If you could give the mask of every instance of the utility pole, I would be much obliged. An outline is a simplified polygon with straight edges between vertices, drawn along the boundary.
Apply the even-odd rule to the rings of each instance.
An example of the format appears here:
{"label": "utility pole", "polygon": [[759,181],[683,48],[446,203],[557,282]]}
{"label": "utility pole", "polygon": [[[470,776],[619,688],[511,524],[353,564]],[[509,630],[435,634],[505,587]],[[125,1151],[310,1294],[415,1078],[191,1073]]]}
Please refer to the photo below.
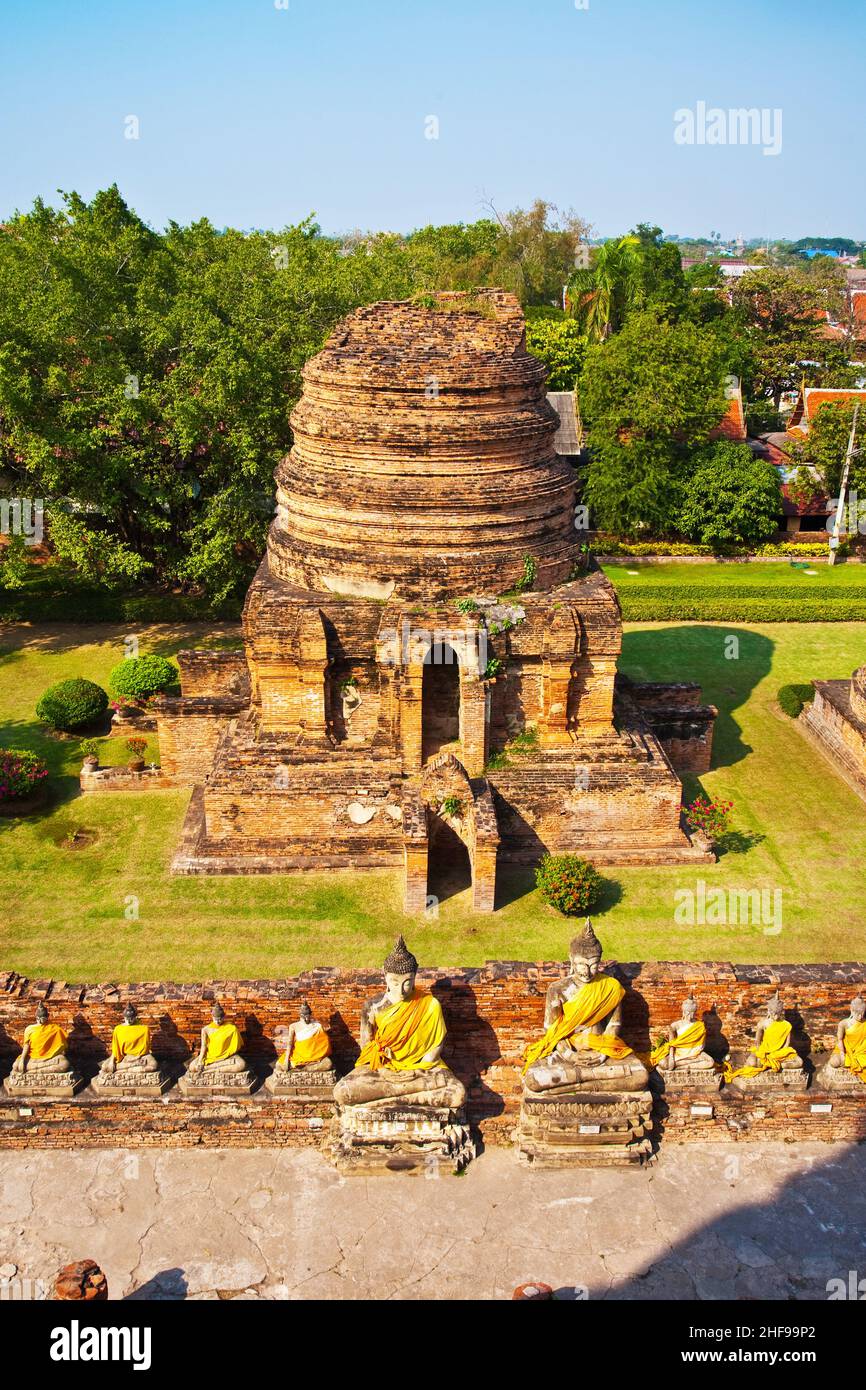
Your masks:
{"label": "utility pole", "polygon": [[852,425],[844,462],[836,513],[829,543],[829,552],[828,561],[831,566],[835,564],[839,542],[839,535],[843,525],[851,464],[856,451],[855,446],[856,433],[859,411],[859,403],[854,409]]}

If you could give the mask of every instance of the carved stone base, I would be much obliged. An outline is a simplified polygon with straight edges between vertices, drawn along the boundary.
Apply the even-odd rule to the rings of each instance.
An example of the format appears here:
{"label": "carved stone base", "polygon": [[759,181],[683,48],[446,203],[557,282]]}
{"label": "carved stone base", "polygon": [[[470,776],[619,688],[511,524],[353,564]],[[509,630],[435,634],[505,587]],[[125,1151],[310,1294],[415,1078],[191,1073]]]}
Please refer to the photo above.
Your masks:
{"label": "carved stone base", "polygon": [[663,1091],[689,1091],[716,1092],[721,1088],[722,1076],[721,1070],[695,1069],[684,1067],[669,1071],[657,1070],[656,1074],[661,1082]]}
{"label": "carved stone base", "polygon": [[749,1094],[774,1093],[781,1091],[805,1091],[809,1084],[809,1073],[802,1069],[781,1070],[777,1072],[768,1070],[751,1077],[736,1077],[729,1085]]}
{"label": "carved stone base", "polygon": [[343,1107],[332,1123],[330,1138],[330,1153],[339,1172],[348,1175],[371,1176],[394,1173],[428,1176],[461,1171],[475,1156],[475,1147],[463,1112],[443,1107],[401,1105],[396,1102],[390,1105],[360,1105]]}
{"label": "carved stone base", "polygon": [[308,1100],[321,1103],[331,1101],[333,1088],[338,1078],[334,1069],[310,1071],[298,1068],[290,1070],[280,1068],[273,1071],[266,1079],[264,1085],[271,1095],[299,1101]]}
{"label": "carved stone base", "polygon": [[650,1136],[653,1126],[651,1115],[653,1099],[649,1090],[637,1092],[594,1092],[575,1089],[546,1096],[525,1092],[521,1108],[517,1142],[520,1161],[538,1168],[558,1168],[578,1166],[615,1166],[640,1163],[652,1153]]}
{"label": "carved stone base", "polygon": [[74,1071],[50,1073],[12,1071],[5,1080],[4,1088],[8,1095],[23,1100],[29,1098],[52,1099],[67,1099],[75,1095],[83,1084],[83,1077]]}
{"label": "carved stone base", "polygon": [[854,1096],[861,1095],[866,1103],[866,1085],[851,1071],[845,1067],[832,1067],[825,1065],[817,1073],[815,1077],[815,1086],[835,1092]]}
{"label": "carved stone base", "polygon": [[213,1096],[248,1094],[252,1091],[256,1083],[256,1076],[251,1070],[245,1070],[215,1074],[203,1070],[192,1073],[187,1070],[178,1080],[178,1088],[183,1095],[205,1098]]}
{"label": "carved stone base", "polygon": [[108,1097],[134,1096],[152,1099],[164,1093],[171,1084],[171,1078],[161,1071],[128,1073],[118,1071],[112,1074],[99,1072],[92,1080],[92,1088],[97,1095]]}

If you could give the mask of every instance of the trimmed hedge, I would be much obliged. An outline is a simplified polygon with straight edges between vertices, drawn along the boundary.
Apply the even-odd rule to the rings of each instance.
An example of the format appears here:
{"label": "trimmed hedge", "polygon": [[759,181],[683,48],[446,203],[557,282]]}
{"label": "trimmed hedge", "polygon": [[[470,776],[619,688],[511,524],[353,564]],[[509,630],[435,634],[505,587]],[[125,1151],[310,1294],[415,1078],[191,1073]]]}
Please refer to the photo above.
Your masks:
{"label": "trimmed hedge", "polygon": [[590,911],[598,903],[605,881],[592,864],[575,854],[566,853],[558,855],[546,854],[535,869],[536,884],[543,900],[567,916],[582,915]]}
{"label": "trimmed hedge", "polygon": [[236,620],[240,615],[242,604],[240,600],[230,601],[215,611],[205,599],[180,595],[121,596],[107,592],[70,590],[65,592],[32,592],[18,590],[0,592],[0,623],[32,622],[39,623],[55,622],[88,624],[106,622],[154,623],[205,620]]}
{"label": "trimmed hedge", "polygon": [[136,700],[145,700],[152,696],[179,686],[179,669],[174,663],[157,655],[149,654],[139,657],[125,659],[113,668],[109,676],[109,688],[113,696],[119,699]]}
{"label": "trimmed hedge", "polygon": [[95,722],[108,708],[108,695],[98,684],[83,678],[71,678],[48,687],[36,706],[36,716],[55,729],[68,732]]}
{"label": "trimmed hedge", "polygon": [[866,599],[834,601],[818,598],[796,601],[782,599],[714,597],[688,601],[671,599],[666,591],[654,596],[636,596],[620,592],[623,621],[630,622],[714,621],[759,623],[792,622],[829,622],[866,621]]}
{"label": "trimmed hedge", "polygon": [[777,698],[780,706],[784,712],[792,718],[798,718],[805,704],[813,700],[815,693],[814,686],[810,684],[787,684],[779,689]]}

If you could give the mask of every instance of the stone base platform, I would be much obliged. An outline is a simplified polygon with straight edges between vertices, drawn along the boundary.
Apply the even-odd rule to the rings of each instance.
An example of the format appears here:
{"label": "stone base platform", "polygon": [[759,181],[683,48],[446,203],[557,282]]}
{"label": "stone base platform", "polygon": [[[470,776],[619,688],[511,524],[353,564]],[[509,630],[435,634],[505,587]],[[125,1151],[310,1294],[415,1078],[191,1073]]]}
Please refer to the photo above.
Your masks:
{"label": "stone base platform", "polygon": [[668,1072],[657,1069],[655,1073],[663,1092],[697,1092],[706,1094],[719,1091],[722,1083],[722,1075],[721,1070],[712,1071],[707,1069],[692,1069],[683,1067]]}
{"label": "stone base platform", "polygon": [[218,1076],[210,1075],[205,1071],[193,1073],[186,1072],[178,1078],[177,1085],[182,1096],[204,1098],[250,1094],[256,1085],[257,1078],[253,1072],[245,1069],[241,1071],[225,1073]]}
{"label": "stone base platform", "polygon": [[84,1078],[76,1072],[50,1073],[35,1074],[30,1072],[13,1072],[6,1078],[3,1084],[6,1092],[9,1096],[22,1101],[32,1098],[51,1100],[66,1099],[73,1097],[84,1085]]}
{"label": "stone base platform", "polygon": [[726,1084],[750,1095],[773,1095],[779,1092],[807,1091],[812,1073],[804,1070],[781,1070],[777,1072],[767,1071],[751,1077],[738,1077]]}
{"label": "stone base platform", "polygon": [[475,1157],[475,1146],[463,1112],[435,1106],[403,1106],[396,1103],[387,1105],[361,1105],[342,1108],[331,1124],[330,1153],[337,1170],[345,1175],[374,1176],[395,1173],[422,1176],[459,1172]]}
{"label": "stone base platform", "polygon": [[548,1096],[524,1092],[516,1141],[520,1161],[542,1168],[625,1165],[641,1163],[653,1152],[651,1139],[653,1098],[651,1092],[591,1091],[574,1088]]}
{"label": "stone base platform", "polygon": [[831,1067],[825,1064],[815,1076],[815,1086],[840,1094],[855,1096],[861,1096],[866,1104],[866,1084],[847,1068],[843,1067]]}
{"label": "stone base platform", "polygon": [[300,1101],[309,1100],[314,1102],[331,1101],[333,1089],[338,1079],[336,1071],[332,1069],[316,1071],[274,1069],[265,1080],[264,1087],[274,1097]]}
{"label": "stone base platform", "polygon": [[171,1085],[171,1077],[162,1071],[142,1073],[133,1077],[117,1072],[110,1076],[98,1073],[90,1083],[95,1094],[113,1097],[137,1097],[149,1099],[162,1095]]}

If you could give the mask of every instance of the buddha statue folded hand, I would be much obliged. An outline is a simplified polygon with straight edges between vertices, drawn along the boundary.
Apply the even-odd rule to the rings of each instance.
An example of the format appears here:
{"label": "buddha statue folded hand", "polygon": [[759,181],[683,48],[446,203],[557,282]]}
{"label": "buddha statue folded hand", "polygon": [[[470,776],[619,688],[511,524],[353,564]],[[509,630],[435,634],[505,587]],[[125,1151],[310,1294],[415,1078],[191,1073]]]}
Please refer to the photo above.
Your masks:
{"label": "buddha statue folded hand", "polygon": [[97,1089],[154,1088],[160,1089],[164,1081],[158,1061],[151,1051],[151,1037],[148,1025],[139,1021],[135,1007],[128,1003],[123,1012],[123,1022],[115,1027],[112,1034],[111,1049],[94,1080],[94,1085]]}
{"label": "buddha statue folded hand", "polygon": [[726,1083],[742,1080],[747,1083],[757,1078],[775,1084],[772,1078],[777,1077],[780,1083],[806,1084],[808,1078],[800,1054],[790,1044],[792,1025],[784,1016],[784,1008],[777,992],[767,1003],[766,1015],[757,1025],[754,1044],[743,1066],[734,1069],[728,1061],[724,1066],[724,1079]]}
{"label": "buddha statue folded hand", "polygon": [[601,946],[588,919],[583,932],[572,940],[569,951],[570,971],[568,976],[548,989],[545,1007],[545,1034],[525,1050],[523,1071],[525,1090],[530,1093],[546,1093],[599,1084],[609,1089],[643,1090],[648,1082],[648,1070],[619,1035],[624,986],[612,976],[600,972]]}
{"label": "buddha statue folded hand", "polygon": [[866,1084],[866,1002],[859,994],[851,1002],[849,1014],[837,1027],[835,1045],[828,1061],[821,1071],[820,1078],[822,1085],[843,1087],[860,1082]]}
{"label": "buddha statue folded hand", "polygon": [[663,1072],[672,1072],[679,1069],[690,1070],[715,1071],[717,1063],[704,1049],[707,1032],[705,1023],[696,1020],[697,1008],[694,996],[690,995],[683,1001],[681,1018],[669,1025],[666,1038],[650,1053],[650,1064]]}
{"label": "buddha statue folded hand", "polygon": [[336,1084],[334,1098],[340,1106],[367,1105],[373,1103],[398,1101],[403,1105],[415,1104],[459,1109],[465,1101],[465,1088],[440,1058],[446,1032],[441,1006],[434,996],[416,987],[417,959],[407,950],[402,935],[384,964],[385,989],[383,994],[367,1002],[361,1016],[361,1052],[353,1071]]}
{"label": "buddha statue folded hand", "polygon": [[49,1021],[48,1010],[42,1002],[37,1008],[36,1021],[25,1028],[21,1052],[13,1063],[6,1090],[19,1090],[55,1092],[74,1088],[80,1079],[74,1070],[67,1054],[68,1034],[62,1027]]}
{"label": "buddha statue folded hand", "polygon": [[227,1020],[219,1002],[215,1002],[211,1011],[211,1022],[201,1029],[199,1053],[189,1064],[179,1084],[182,1091],[200,1091],[209,1088],[229,1086],[233,1089],[251,1090],[256,1080],[241,1051],[242,1043],[241,1033],[235,1025]]}

